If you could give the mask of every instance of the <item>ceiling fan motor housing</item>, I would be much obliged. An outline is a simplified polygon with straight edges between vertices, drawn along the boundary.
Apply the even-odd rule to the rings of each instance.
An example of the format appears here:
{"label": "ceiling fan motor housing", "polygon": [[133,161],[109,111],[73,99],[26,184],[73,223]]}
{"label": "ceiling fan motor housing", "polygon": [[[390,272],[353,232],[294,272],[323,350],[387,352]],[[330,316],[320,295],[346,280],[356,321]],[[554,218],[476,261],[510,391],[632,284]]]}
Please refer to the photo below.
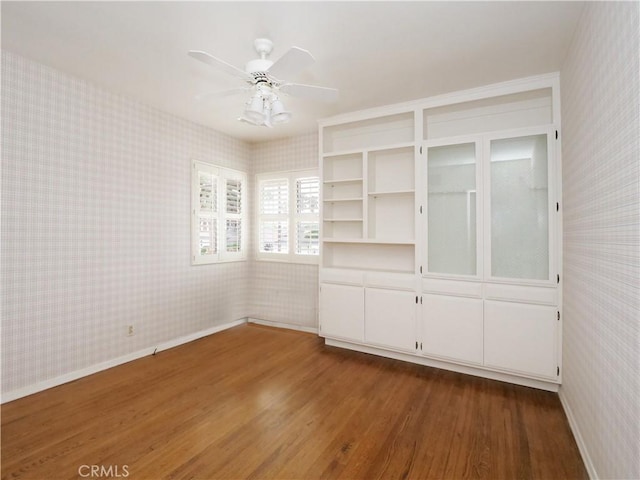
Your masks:
{"label": "ceiling fan motor housing", "polygon": [[256,59],[248,62],[245,67],[245,71],[250,74],[253,74],[257,72],[265,72],[272,66],[274,62],[270,60],[266,59]]}
{"label": "ceiling fan motor housing", "polygon": [[254,41],[254,46],[257,53],[259,54],[260,58],[248,62],[245,67],[245,71],[250,74],[258,72],[266,72],[272,66],[274,62],[266,58],[271,52],[273,47],[273,43],[270,39],[264,38],[259,38]]}

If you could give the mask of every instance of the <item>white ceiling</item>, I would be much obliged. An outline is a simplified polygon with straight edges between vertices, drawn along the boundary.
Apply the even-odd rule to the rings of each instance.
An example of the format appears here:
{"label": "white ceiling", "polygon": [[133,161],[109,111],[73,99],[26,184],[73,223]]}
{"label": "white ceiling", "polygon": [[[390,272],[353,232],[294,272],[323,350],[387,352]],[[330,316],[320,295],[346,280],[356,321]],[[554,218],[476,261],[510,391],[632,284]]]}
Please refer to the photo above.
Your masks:
{"label": "white ceiling", "polygon": [[[248,141],[262,141],[316,130],[318,119],[341,113],[378,106],[559,70],[583,7],[583,2],[145,2],[2,2],[2,48],[9,50],[138,100],[146,104]],[[291,123],[270,129],[236,121],[245,100],[244,95],[197,101],[194,96],[242,85],[241,81],[186,56],[189,49],[203,50],[241,68],[254,56],[253,39],[266,36],[274,41],[273,61],[293,45],[309,50],[317,62],[292,81],[340,89],[340,101],[329,105],[301,99],[285,98],[285,106],[295,114]]]}

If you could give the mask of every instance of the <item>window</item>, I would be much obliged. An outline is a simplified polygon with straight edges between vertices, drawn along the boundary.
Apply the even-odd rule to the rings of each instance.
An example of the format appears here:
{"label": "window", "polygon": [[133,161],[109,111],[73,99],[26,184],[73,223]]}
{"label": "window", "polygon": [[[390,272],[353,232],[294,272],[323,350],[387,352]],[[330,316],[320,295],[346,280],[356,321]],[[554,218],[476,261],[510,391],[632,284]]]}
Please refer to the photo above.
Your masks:
{"label": "window", "polygon": [[246,260],[245,245],[246,241],[244,232],[246,225],[244,199],[246,184],[246,173],[195,161],[193,165],[192,186],[192,264],[205,264],[226,261]]}
{"label": "window", "polygon": [[258,220],[258,248],[257,259],[273,260],[297,263],[317,263],[319,254],[319,179],[316,170],[263,174],[257,176]]}

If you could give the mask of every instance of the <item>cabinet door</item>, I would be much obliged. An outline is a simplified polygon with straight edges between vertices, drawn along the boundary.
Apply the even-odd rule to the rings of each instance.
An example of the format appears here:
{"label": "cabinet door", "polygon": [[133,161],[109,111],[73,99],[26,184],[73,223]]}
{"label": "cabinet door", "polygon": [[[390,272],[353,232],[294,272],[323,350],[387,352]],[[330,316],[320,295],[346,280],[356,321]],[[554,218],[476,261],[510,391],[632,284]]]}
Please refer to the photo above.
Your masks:
{"label": "cabinet door", "polygon": [[436,274],[478,276],[478,244],[477,240],[478,222],[478,213],[481,199],[477,194],[479,180],[478,161],[479,149],[476,140],[465,143],[437,145],[429,145],[427,149],[427,213],[425,225],[426,229],[427,273]]}
{"label": "cabinet door", "polygon": [[487,188],[490,192],[490,220],[485,226],[488,236],[487,242],[490,247],[486,252],[486,257],[490,259],[490,276],[511,279],[524,279],[550,281],[553,275],[552,269],[553,259],[550,238],[554,238],[553,231],[554,223],[550,222],[553,193],[551,178],[553,164],[549,136],[546,132],[538,134],[508,138],[491,139],[489,143],[489,160]]}
{"label": "cabinet door", "polygon": [[364,337],[364,287],[330,284],[322,284],[320,291],[320,335],[362,342]]}
{"label": "cabinet door", "polygon": [[412,292],[372,288],[365,288],[365,341],[370,344],[406,351],[415,352],[416,337],[416,295]]}
{"label": "cabinet door", "polygon": [[484,312],[484,362],[486,367],[495,367],[525,374],[548,378],[557,379],[557,340],[558,330],[557,311],[555,307],[495,301],[485,301]]}
{"label": "cabinet door", "polygon": [[440,295],[427,294],[423,296],[422,315],[422,351],[424,355],[431,355],[481,365],[483,360],[483,304],[481,299],[477,299]]}

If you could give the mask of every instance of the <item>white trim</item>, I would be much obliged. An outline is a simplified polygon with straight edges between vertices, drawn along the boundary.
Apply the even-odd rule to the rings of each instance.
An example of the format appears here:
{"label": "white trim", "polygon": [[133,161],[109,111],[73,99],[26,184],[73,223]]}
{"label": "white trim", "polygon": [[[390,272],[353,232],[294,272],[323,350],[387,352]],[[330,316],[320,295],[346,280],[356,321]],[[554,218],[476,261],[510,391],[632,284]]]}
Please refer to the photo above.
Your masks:
{"label": "white trim", "polygon": [[490,379],[539,389],[554,392],[558,391],[559,385],[555,383],[488,370],[473,367],[460,364],[446,362],[420,356],[381,349],[364,345],[337,340],[330,338],[325,338],[325,344],[329,346],[333,346],[404,361],[422,365]]}
{"label": "white trim", "polygon": [[318,328],[314,327],[309,327],[298,325],[286,323],[267,320],[259,319],[248,317],[246,322],[266,326],[287,329],[305,332],[315,334],[317,335],[319,333]]}
{"label": "white trim", "polygon": [[107,369],[130,362],[134,360],[184,344],[219,332],[228,329],[247,323],[247,318],[243,318],[224,324],[215,326],[208,329],[196,332],[164,342],[154,347],[149,347],[109,360],[50,379],[33,384],[26,387],[3,394],[0,403],[2,404],[36,393],[82,378]]}
{"label": "white trim", "polygon": [[[318,123],[320,127],[327,127],[333,125],[358,121],[404,113],[416,109],[426,109],[494,97],[547,88],[551,88],[554,92],[559,86],[559,72],[545,74],[517,79],[473,88],[390,105],[341,114],[319,120]],[[559,103],[557,109],[554,105],[553,123],[559,124]]]}
{"label": "white trim", "polygon": [[560,389],[558,393],[559,398],[575,440],[581,455],[584,464],[590,479],[595,480],[599,478],[583,437],[582,436],[580,431],[578,422],[576,420],[568,401],[563,393],[563,389]]}

